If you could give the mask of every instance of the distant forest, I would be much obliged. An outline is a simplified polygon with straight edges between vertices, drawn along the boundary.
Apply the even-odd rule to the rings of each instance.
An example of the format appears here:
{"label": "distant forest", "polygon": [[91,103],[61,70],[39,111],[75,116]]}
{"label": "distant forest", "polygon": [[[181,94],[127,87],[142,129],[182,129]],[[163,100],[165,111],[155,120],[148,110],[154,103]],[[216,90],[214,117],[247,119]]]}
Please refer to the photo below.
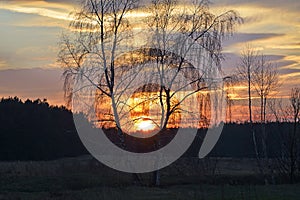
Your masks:
{"label": "distant forest", "polygon": [[71,111],[64,107],[50,106],[47,102],[47,100],[27,100],[23,103],[19,98],[15,97],[13,98],[1,99],[0,104],[0,160],[50,160],[65,157],[69,157],[81,155],[87,153],[80,140],[76,132]]}
{"label": "distant forest", "polygon": [[[52,160],[67,157],[74,157],[84,155],[88,153],[78,137],[73,120],[72,112],[64,107],[52,106],[48,104],[46,99],[28,100],[24,102],[15,96],[14,98],[2,98],[0,101],[0,160],[4,161],[21,160]],[[209,156],[216,157],[255,158],[255,153],[250,125],[246,123],[242,124],[231,123],[225,125],[221,137],[214,149]],[[293,124],[289,123],[270,123],[266,124],[267,136],[268,157],[277,157],[282,155],[283,141],[285,141],[285,137],[293,128]],[[198,130],[198,134],[193,144],[184,156],[192,156],[196,157],[200,148],[206,130]],[[260,132],[257,131],[258,148],[262,148]],[[255,129],[260,129],[260,124],[254,124]]]}

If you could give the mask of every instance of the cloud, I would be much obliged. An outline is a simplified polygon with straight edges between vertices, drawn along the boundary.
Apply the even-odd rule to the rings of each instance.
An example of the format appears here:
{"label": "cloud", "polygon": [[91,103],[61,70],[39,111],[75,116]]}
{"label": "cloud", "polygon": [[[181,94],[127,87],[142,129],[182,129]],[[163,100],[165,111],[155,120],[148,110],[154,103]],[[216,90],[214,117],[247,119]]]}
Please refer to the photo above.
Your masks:
{"label": "cloud", "polygon": [[241,43],[247,43],[254,42],[258,40],[264,40],[279,37],[285,36],[283,35],[285,34],[267,33],[237,33],[232,37],[228,39],[224,42],[224,46],[228,46],[235,45]]}
{"label": "cloud", "polygon": [[300,45],[298,44],[287,44],[285,45],[277,45],[271,46],[271,48],[281,50],[293,50],[300,49]]}
{"label": "cloud", "polygon": [[288,74],[296,74],[300,73],[300,69],[281,69],[280,68],[279,73],[285,76],[282,77],[284,77]]}
{"label": "cloud", "polygon": [[4,60],[0,60],[0,70],[7,67],[7,62]]}
{"label": "cloud", "polygon": [[250,0],[252,1],[246,0],[214,0],[213,3],[215,5],[226,6],[230,6],[235,7],[240,5],[249,6],[254,6],[270,8],[279,8],[283,10],[287,10],[285,9],[299,11],[300,7],[300,5],[299,0],[283,0],[285,1],[279,0]]}
{"label": "cloud", "polygon": [[44,17],[48,17],[53,19],[71,21],[72,19],[69,15],[69,14],[71,7],[70,5],[66,5],[61,3],[52,3],[44,1],[5,1],[1,4],[0,5],[0,9],[4,10],[8,10],[14,12],[37,15]]}
{"label": "cloud", "polygon": [[[300,4],[300,0],[255,0],[251,1],[247,0],[213,0],[212,9],[214,12],[221,13],[229,9],[233,9],[239,12],[246,22],[237,28],[237,33],[231,38],[225,41],[224,51],[227,58],[223,64],[224,70],[227,74],[232,74],[239,59],[238,55],[245,43],[251,43],[256,47],[262,49],[269,59],[277,63],[282,80],[284,80],[284,92],[288,91],[292,86],[299,85],[300,53],[300,20],[299,16]],[[68,22],[73,19],[68,14],[78,7],[80,1],[66,0],[1,0],[0,5],[0,24],[2,25],[0,35],[0,69],[15,68],[57,67],[56,61],[57,49],[51,48],[58,43],[60,34],[63,29],[68,27]],[[24,97],[33,98],[29,95],[42,98],[45,97],[52,98],[47,93],[52,94],[56,98],[61,92],[61,87],[52,82],[57,80],[60,72],[53,76],[54,72],[40,69],[36,70],[27,70],[0,71],[0,95],[6,94],[7,95],[20,94]],[[130,18],[139,26],[144,12],[133,12]],[[49,72],[50,80],[45,75]],[[150,2],[145,0],[139,2]],[[189,2],[193,0],[184,0]]]}

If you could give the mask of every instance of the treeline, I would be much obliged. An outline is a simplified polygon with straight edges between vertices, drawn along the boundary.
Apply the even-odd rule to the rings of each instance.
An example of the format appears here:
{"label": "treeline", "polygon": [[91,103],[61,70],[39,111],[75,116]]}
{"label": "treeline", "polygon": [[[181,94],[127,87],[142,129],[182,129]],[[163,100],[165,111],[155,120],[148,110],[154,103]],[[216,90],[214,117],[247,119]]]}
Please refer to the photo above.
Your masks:
{"label": "treeline", "polygon": [[[47,101],[38,99],[33,101],[31,100],[21,101],[18,97],[0,99],[0,160],[49,160],[67,157],[73,157],[83,155],[88,153],[78,137],[73,120],[72,112],[64,107],[50,106]],[[209,156],[218,157],[232,157],[241,158],[245,157],[252,158],[256,157],[251,130],[250,124],[238,124],[233,123],[229,124],[225,124],[222,134],[217,144]],[[283,143],[288,135],[289,131],[293,129],[293,124],[289,123],[266,123],[267,141],[267,148],[269,157],[278,157],[283,155],[285,143]],[[198,130],[198,135],[190,149],[186,152],[185,156],[197,156],[206,131],[204,130]],[[256,137],[259,153],[262,146],[262,138],[260,132],[257,130]],[[262,126],[259,124],[254,124],[255,129],[259,130]]]}
{"label": "treeline", "polygon": [[262,124],[258,123],[253,123],[253,130],[254,128],[258,154],[257,156],[253,140],[253,133],[251,130],[251,124],[247,123],[241,124],[232,123],[224,125],[223,131],[219,140],[217,144],[213,150],[210,155],[212,156],[225,157],[234,157],[239,158],[243,157],[248,158],[260,158],[264,156],[263,145],[263,141],[266,141],[266,146],[267,154],[269,158],[288,157],[286,150],[286,146],[288,146],[289,135],[292,131],[294,127],[294,123],[284,122],[268,122],[270,123],[264,124],[266,135],[267,136],[263,136],[261,130]]}
{"label": "treeline", "polygon": [[31,100],[21,101],[18,97],[2,99],[0,102],[0,160],[48,160],[66,157],[82,155],[87,153],[78,136],[74,125],[71,111],[62,106],[61,107],[51,106],[48,104],[46,99],[42,100],[38,99],[33,101]]}

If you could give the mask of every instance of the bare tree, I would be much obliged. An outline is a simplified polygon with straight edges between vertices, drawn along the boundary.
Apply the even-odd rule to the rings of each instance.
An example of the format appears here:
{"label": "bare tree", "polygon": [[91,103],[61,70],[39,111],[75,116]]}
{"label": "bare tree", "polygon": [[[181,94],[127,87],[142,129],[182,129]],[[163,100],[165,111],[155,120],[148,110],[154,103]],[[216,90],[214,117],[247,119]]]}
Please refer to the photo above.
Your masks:
{"label": "bare tree", "polygon": [[[300,106],[300,88],[292,88],[289,100],[289,104],[284,107],[282,100],[277,101],[275,100],[269,101],[269,104],[278,124],[278,129],[280,134],[281,144],[281,154],[277,158],[278,170],[280,175],[288,177],[290,183],[294,183],[296,174],[297,164],[299,165],[299,145],[300,139],[299,130]],[[290,128],[285,128],[281,127],[285,124],[293,126]]]}
{"label": "bare tree", "polygon": [[292,116],[293,130],[289,132],[289,142],[288,140],[289,148],[289,152],[290,164],[289,166],[290,170],[289,175],[290,173],[290,183],[294,183],[296,168],[298,158],[299,144],[299,139],[300,139],[298,131],[298,125],[300,117],[300,89],[298,88],[293,88],[291,92],[290,99],[291,106],[290,108],[290,112]]}
{"label": "bare tree", "polygon": [[[122,74],[116,70],[118,64],[116,58],[122,54],[122,49],[130,38],[130,23],[124,16],[137,6],[137,0],[87,0],[82,3],[81,10],[70,14],[75,19],[69,24],[72,31],[69,35],[65,34],[62,38],[60,46],[59,59],[64,68],[64,72],[65,82],[64,87],[66,100],[70,103],[77,92],[79,92],[90,86],[96,88],[98,93],[108,98],[110,102],[112,113],[106,113],[111,115],[113,119],[113,123],[117,129],[118,134],[122,148],[126,149],[125,139],[125,135],[122,130],[118,108],[119,104],[118,100],[121,93],[117,91],[118,86],[116,82],[117,77]],[[74,84],[80,82],[86,83],[82,87],[74,89]],[[94,108],[87,108],[89,112]],[[134,177],[139,180],[137,175]]]}
{"label": "bare tree", "polygon": [[[102,116],[116,127],[123,147],[126,148],[125,135],[123,129],[122,119],[127,117],[121,113],[131,112],[134,108],[128,104],[132,89],[138,76],[144,76],[147,83],[135,92],[158,91],[158,95],[154,97],[150,95],[136,106],[144,105],[146,101],[153,103],[158,100],[160,107],[160,123],[155,122],[162,131],[168,128],[168,124],[179,114],[186,113],[191,116],[194,114],[183,108],[182,104],[200,96],[199,92],[211,88],[216,88],[216,80],[210,79],[212,74],[219,73],[222,47],[222,40],[227,36],[232,34],[236,25],[243,21],[235,11],[228,11],[220,15],[215,15],[210,12],[208,0],[194,0],[192,6],[180,7],[178,2],[174,0],[153,0],[149,8],[149,16],[145,23],[148,25],[150,36],[148,42],[137,50],[132,44],[136,41],[131,41],[132,35],[130,20],[125,15],[137,7],[138,0],[88,0],[83,3],[81,11],[71,14],[75,18],[69,26],[73,31],[73,36],[63,35],[59,60],[64,65],[65,85],[65,92],[67,100],[71,101],[77,91],[72,86],[78,81],[84,79],[87,84],[97,89],[97,98],[110,100],[111,109],[106,110],[107,114]],[[155,185],[159,185],[159,173],[155,174]],[[160,139],[158,139],[156,148],[160,148]],[[88,86],[84,85],[77,90],[81,90]],[[196,62],[200,66],[194,66]]]}
{"label": "bare tree", "polygon": [[255,70],[253,76],[253,80],[252,80],[254,88],[255,88],[256,92],[260,99],[260,119],[261,123],[266,123],[266,115],[267,101],[272,92],[275,92],[278,87],[280,86],[279,81],[279,77],[278,72],[274,66],[271,62],[266,60],[266,56],[262,54],[259,58],[258,65],[258,66]]}
{"label": "bare tree", "polygon": [[[279,79],[277,70],[273,66],[271,62],[267,61],[264,55],[259,56],[259,52],[257,51],[248,44],[241,54],[241,58],[240,62],[238,66],[238,73],[242,81],[247,87],[248,108],[249,112],[249,120],[252,134],[252,138],[258,166],[260,173],[264,176],[265,182],[267,185],[269,182],[267,175],[273,170],[269,170],[270,167],[267,161],[268,160],[267,149],[267,137],[265,127],[266,119],[266,115],[267,101],[271,94],[276,90],[279,85]],[[253,123],[253,112],[252,107],[254,94],[253,93],[253,89],[258,96],[260,100],[260,110],[261,132],[261,136],[262,152],[259,151],[257,138]],[[261,152],[264,156],[260,157]]]}
{"label": "bare tree", "polygon": [[[253,80],[252,78],[253,87],[255,88],[256,92],[260,99],[260,116],[261,130],[261,134],[262,154],[263,154],[262,158],[263,162],[260,163],[265,166],[261,166],[265,172],[265,177],[268,173],[273,177],[270,179],[274,180],[273,172],[272,167],[269,160],[267,148],[267,143],[266,120],[266,115],[267,101],[272,93],[276,91],[279,86],[279,79],[278,72],[274,66],[271,62],[266,60],[266,56],[262,54],[262,55],[258,57],[258,65],[253,74]],[[268,184],[268,179],[266,176],[265,181]]]}
{"label": "bare tree", "polygon": [[[179,7],[177,1],[171,0],[153,0],[151,10],[152,14],[148,20],[148,25],[154,34],[151,42],[154,49],[155,65],[158,73],[157,80],[160,84],[159,95],[161,110],[161,117],[160,126],[162,130],[166,129],[169,121],[172,115],[177,112],[186,112],[181,107],[182,103],[203,91],[214,87],[214,82],[212,79],[212,74],[218,72],[220,65],[220,61],[222,57],[222,41],[224,37],[233,33],[235,25],[242,21],[236,12],[231,10],[219,15],[212,14],[209,9],[209,2],[206,0],[194,0],[192,7],[187,8]],[[176,95],[185,92],[184,96],[176,102]],[[159,185],[159,175],[156,171],[155,184]],[[181,78],[186,79],[190,81],[182,81]],[[194,56],[190,57],[192,51]],[[196,60],[193,64],[190,62]],[[196,67],[194,63],[199,64]]]}
{"label": "bare tree", "polygon": [[252,137],[256,159],[260,173],[261,175],[265,176],[265,173],[263,169],[263,166],[259,157],[259,151],[257,142],[257,138],[254,127],[253,122],[252,101],[253,95],[252,93],[254,74],[258,67],[258,52],[249,44],[247,44],[245,48],[241,53],[240,57],[240,61],[238,64],[237,69],[237,73],[240,78],[241,82],[245,84],[247,87],[248,108],[249,114],[249,119],[252,136]]}
{"label": "bare tree", "polygon": [[252,109],[252,93],[251,88],[252,90],[253,75],[254,73],[257,69],[257,51],[255,50],[248,44],[245,48],[241,53],[240,57],[240,61],[238,64],[237,68],[238,72],[237,73],[240,78],[240,79],[247,87],[247,92],[249,116],[249,121],[252,127],[253,122]]}
{"label": "bare tree", "polygon": [[270,100],[269,98],[268,104],[267,102],[268,107],[274,118],[277,123],[286,122],[287,122],[289,118],[286,111],[283,103],[283,99],[281,98],[271,98]]}
{"label": "bare tree", "polygon": [[[181,103],[194,94],[202,90],[207,89],[208,85],[212,86],[212,83],[207,84],[209,77],[213,71],[218,71],[220,66],[222,43],[222,39],[227,35],[232,35],[235,25],[242,21],[236,12],[229,11],[217,16],[212,14],[209,10],[208,1],[204,0],[195,0],[192,8],[181,8],[178,11],[177,2],[172,0],[154,0],[151,9],[153,13],[148,21],[151,30],[155,33],[151,45],[155,47],[156,51],[154,55],[156,59],[156,67],[160,84],[160,97],[161,107],[164,116],[161,122],[161,127],[166,127],[170,115],[179,109]],[[172,105],[170,103],[177,93],[184,91],[189,86],[193,86],[193,91],[184,96],[182,100],[176,104]],[[185,85],[182,85],[175,90],[180,74],[191,81]],[[195,56],[191,59],[203,59],[197,62],[202,66],[195,66],[189,62],[191,58],[187,55],[192,51]],[[169,73],[172,69],[176,69],[174,73]],[[165,101],[162,100],[165,96]]]}
{"label": "bare tree", "polygon": [[[97,88],[101,94],[109,97],[112,107],[114,122],[118,130],[119,135],[124,146],[124,136],[122,132],[119,115],[117,111],[118,102],[117,101],[118,95],[116,92],[116,73],[116,57],[121,54],[121,40],[127,40],[125,32],[129,37],[130,31],[130,26],[129,22],[125,17],[126,14],[137,6],[137,0],[121,0],[117,1],[99,0],[89,0],[83,2],[81,10],[70,14],[75,18],[70,24],[70,28],[74,31],[72,36],[65,35],[62,37],[61,48],[59,55],[59,61],[64,65],[65,87],[65,93],[66,99],[70,102],[74,94],[73,85],[79,78],[84,79],[91,85]],[[93,60],[89,63],[84,63],[88,56]],[[87,64],[93,67],[86,68]]]}
{"label": "bare tree", "polygon": [[227,108],[226,117],[228,122],[229,120],[229,123],[232,123],[232,108],[234,105],[234,98],[233,100],[232,96],[234,92],[234,87],[238,82],[239,84],[239,78],[235,75],[231,75],[233,76],[228,76],[224,78],[225,85],[226,89],[226,98]]}

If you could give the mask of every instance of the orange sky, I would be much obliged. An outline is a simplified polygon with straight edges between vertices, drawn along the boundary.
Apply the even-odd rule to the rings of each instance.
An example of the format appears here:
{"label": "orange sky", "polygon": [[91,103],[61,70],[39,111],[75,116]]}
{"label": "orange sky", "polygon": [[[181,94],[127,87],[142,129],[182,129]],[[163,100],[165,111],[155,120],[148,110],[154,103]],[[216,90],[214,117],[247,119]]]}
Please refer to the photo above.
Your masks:
{"label": "orange sky", "polygon": [[[24,99],[46,98],[53,104],[63,104],[63,93],[62,89],[63,81],[61,77],[62,71],[57,63],[58,43],[62,32],[68,30],[68,23],[72,20],[68,14],[79,5],[70,0],[11,0],[2,0],[0,3],[0,22],[1,26],[0,37],[0,97],[18,96]],[[269,59],[277,63],[278,68],[282,85],[275,98],[284,98],[288,97],[291,88],[299,85],[300,71],[300,0],[256,0],[252,1],[240,0],[212,0],[212,8],[214,12],[219,13],[225,10],[232,9],[237,10],[245,20],[244,24],[238,27],[237,31],[234,37],[225,41],[224,52],[226,60],[223,63],[223,69],[227,75],[232,74],[238,61],[238,56],[245,43],[252,43],[253,46],[261,50],[267,55]],[[235,101],[234,115],[238,118],[244,118],[246,111],[239,106],[246,106],[246,102],[242,101]],[[146,15],[141,11],[132,12],[128,17],[133,19],[138,28],[140,21]],[[240,87],[236,87],[233,96],[236,100],[243,99],[246,97],[244,93],[245,88]]]}

